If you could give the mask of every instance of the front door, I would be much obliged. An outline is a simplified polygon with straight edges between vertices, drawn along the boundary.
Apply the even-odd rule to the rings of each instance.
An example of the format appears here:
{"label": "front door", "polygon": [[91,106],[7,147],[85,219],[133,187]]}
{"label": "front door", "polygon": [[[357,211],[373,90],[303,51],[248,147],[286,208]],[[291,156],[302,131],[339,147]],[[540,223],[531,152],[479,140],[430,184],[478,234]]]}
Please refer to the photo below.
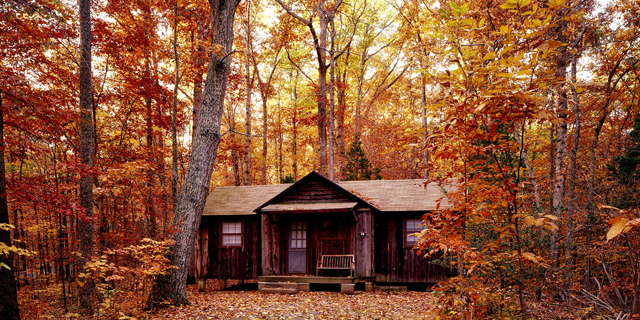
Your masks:
{"label": "front door", "polygon": [[306,237],[307,239],[306,222],[294,221],[292,223],[289,235],[288,258],[288,274],[303,274],[307,272],[307,254],[306,250],[307,244]]}

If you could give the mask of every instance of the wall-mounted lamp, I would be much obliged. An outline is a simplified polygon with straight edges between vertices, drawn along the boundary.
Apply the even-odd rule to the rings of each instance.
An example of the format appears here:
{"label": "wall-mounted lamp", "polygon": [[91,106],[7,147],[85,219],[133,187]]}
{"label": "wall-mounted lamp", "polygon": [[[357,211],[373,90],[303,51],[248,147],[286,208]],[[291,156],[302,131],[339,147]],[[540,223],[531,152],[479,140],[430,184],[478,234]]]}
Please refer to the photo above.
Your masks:
{"label": "wall-mounted lamp", "polygon": [[362,232],[360,233],[359,234],[360,237],[365,237],[366,235],[366,233],[364,232]]}

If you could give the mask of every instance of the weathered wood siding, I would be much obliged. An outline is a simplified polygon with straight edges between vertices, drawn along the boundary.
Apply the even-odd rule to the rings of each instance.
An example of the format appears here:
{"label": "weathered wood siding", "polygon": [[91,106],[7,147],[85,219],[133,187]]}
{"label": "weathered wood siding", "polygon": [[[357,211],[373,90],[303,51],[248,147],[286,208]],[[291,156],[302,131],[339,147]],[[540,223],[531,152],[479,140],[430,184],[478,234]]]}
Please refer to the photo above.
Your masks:
{"label": "weathered wood siding", "polygon": [[421,254],[419,257],[413,249],[404,247],[404,230],[403,225],[404,221],[404,217],[415,218],[421,217],[418,215],[407,216],[400,213],[379,213],[375,215],[375,225],[374,229],[375,239],[375,273],[376,281],[401,282],[423,282],[432,283],[444,280],[453,275],[455,271],[451,268],[441,266],[430,263],[431,259],[424,258]]}
{"label": "weathered wood siding", "polygon": [[374,266],[374,242],[373,240],[375,236],[373,226],[373,215],[369,208],[357,210],[356,215],[355,249],[356,271],[356,276],[361,277],[373,277],[375,273]]}
{"label": "weathered wood siding", "polygon": [[262,232],[261,249],[261,275],[284,275],[286,270],[284,268],[286,255],[286,251],[280,250],[283,246],[283,242],[286,242],[285,236],[286,236],[285,232],[281,232],[281,227],[280,223],[281,219],[281,215],[275,214],[261,214],[261,228]]}
{"label": "weathered wood siding", "polygon": [[203,279],[208,276],[209,260],[209,248],[208,244],[209,240],[210,224],[201,224],[197,236],[196,240],[195,257],[195,275],[194,275],[196,279]]}
{"label": "weathered wood siding", "polygon": [[305,183],[299,184],[278,197],[273,203],[311,202],[320,202],[324,201],[339,202],[347,202],[354,201],[354,198],[336,187],[328,184],[324,181],[322,181],[314,177],[310,177]]}
{"label": "weathered wood siding", "polygon": [[[260,268],[259,250],[260,246],[258,216],[224,216],[208,217],[204,218],[201,224],[198,242],[200,242],[201,251],[202,253],[198,265],[202,265],[202,269],[203,277],[215,279],[257,279]],[[238,221],[243,221],[243,244],[242,248],[230,248],[220,247],[220,228],[221,222],[235,222]]]}
{"label": "weathered wood siding", "polygon": [[356,253],[355,228],[353,213],[342,213],[302,214],[274,213],[262,214],[262,275],[288,275],[288,238],[292,221],[305,221],[307,228],[307,274],[315,274],[317,262],[323,254],[352,254]]}

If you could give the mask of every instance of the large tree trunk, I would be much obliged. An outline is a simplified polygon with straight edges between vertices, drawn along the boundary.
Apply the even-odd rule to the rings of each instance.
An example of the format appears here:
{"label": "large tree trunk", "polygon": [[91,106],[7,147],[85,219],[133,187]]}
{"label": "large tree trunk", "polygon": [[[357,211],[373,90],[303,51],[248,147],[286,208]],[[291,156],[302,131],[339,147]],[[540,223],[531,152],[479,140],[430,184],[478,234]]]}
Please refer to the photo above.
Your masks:
{"label": "large tree trunk", "polygon": [[246,106],[245,129],[244,156],[244,174],[243,185],[251,185],[251,124],[252,112],[251,105],[252,83],[252,78],[250,74],[250,64],[251,46],[250,31],[251,33],[250,24],[250,1],[247,2],[246,31],[245,73],[246,73],[246,98],[245,102]]}
{"label": "large tree trunk", "polygon": [[334,123],[335,117],[334,113],[335,109],[335,69],[336,65],[335,50],[336,33],[333,18],[330,19],[331,37],[330,60],[330,101],[329,124],[329,164],[328,166],[329,180],[335,181],[335,144]]}
{"label": "large tree trunk", "polygon": [[297,174],[298,170],[297,159],[297,143],[298,127],[297,129],[298,122],[297,115],[298,117],[297,102],[298,98],[297,94],[298,74],[297,72],[296,77],[294,84],[293,93],[293,99],[292,104],[293,104],[292,127],[292,165],[293,177],[296,182],[297,180]]}
{"label": "large tree trunk", "polygon": [[261,172],[262,178],[262,185],[268,185],[267,176],[267,154],[268,150],[267,146],[267,115],[267,100],[266,95],[262,95],[262,108],[263,116],[262,139],[262,168]]}
{"label": "large tree trunk", "polygon": [[210,181],[217,152],[217,148],[221,138],[220,129],[224,100],[231,61],[232,53],[234,15],[240,0],[209,0],[212,16],[212,50],[209,58],[209,62],[203,97],[194,140],[184,181],[173,220],[175,233],[172,238],[177,242],[171,247],[169,258],[174,269],[170,269],[167,275],[157,277],[155,281],[147,303],[147,308],[152,308],[170,305],[182,305],[189,304],[186,293],[186,281],[188,265],[193,257],[193,250],[203,208],[208,194]]}
{"label": "large tree trunk", "polygon": [[206,28],[205,23],[199,20],[197,23],[198,24],[197,33],[197,49],[195,52],[196,56],[194,83],[193,91],[192,132],[192,143],[195,137],[196,128],[200,106],[202,99],[202,89],[203,75],[201,70],[204,66],[204,62],[205,49],[202,43],[205,39]]}
{"label": "large tree trunk", "polygon": [[[4,255],[0,254],[0,293],[0,318],[8,320],[20,319],[19,309],[17,297],[17,289],[14,274],[14,268],[11,255]],[[5,146],[3,130],[4,126],[3,116],[2,97],[0,92],[0,224],[9,223],[9,216],[6,192],[6,181],[4,155]],[[11,240],[10,231],[0,230],[0,242],[5,244],[11,247]],[[8,269],[2,266],[2,263],[10,268]]]}
{"label": "large tree trunk", "polygon": [[421,107],[423,135],[423,160],[424,166],[423,175],[423,179],[429,179],[429,152],[427,147],[428,143],[428,138],[429,134],[428,127],[427,111],[426,96],[426,73],[421,78]]}
{"label": "large tree trunk", "polygon": [[[557,125],[556,148],[555,166],[555,177],[552,202],[553,210],[553,214],[560,218],[563,214],[566,174],[564,170],[567,151],[567,124],[564,120],[566,119],[568,107],[567,104],[567,93],[563,83],[566,78],[566,70],[568,58],[563,50],[558,55],[556,70],[556,74],[559,83],[556,87],[556,93],[557,117],[561,120]],[[558,251],[556,240],[558,240],[558,231],[556,230],[551,233],[551,256],[553,268],[557,267]]]}
{"label": "large tree trunk", "polygon": [[[92,173],[85,171],[93,167],[93,126],[91,52],[91,39],[92,35],[91,26],[90,0],[79,0],[80,28],[80,59],[79,82],[79,103],[81,112],[80,127],[80,155],[83,166],[80,181],[80,205],[83,211],[78,221],[79,250],[80,256],[79,262],[81,267],[90,260],[93,253],[93,180]],[[89,315],[94,313],[94,284],[91,278],[86,278],[83,285],[79,289],[79,302],[81,314]]]}
{"label": "large tree trunk", "polygon": [[[316,52],[318,63],[318,91],[317,95],[318,105],[317,125],[318,129],[318,153],[318,164],[319,168],[318,172],[326,178],[328,173],[327,134],[326,104],[327,96],[327,70],[326,59],[327,37],[327,27],[329,22],[325,8],[325,4],[324,0],[319,0],[317,8],[319,19],[319,45],[316,45]],[[309,28],[313,28],[313,24],[308,24]]]}

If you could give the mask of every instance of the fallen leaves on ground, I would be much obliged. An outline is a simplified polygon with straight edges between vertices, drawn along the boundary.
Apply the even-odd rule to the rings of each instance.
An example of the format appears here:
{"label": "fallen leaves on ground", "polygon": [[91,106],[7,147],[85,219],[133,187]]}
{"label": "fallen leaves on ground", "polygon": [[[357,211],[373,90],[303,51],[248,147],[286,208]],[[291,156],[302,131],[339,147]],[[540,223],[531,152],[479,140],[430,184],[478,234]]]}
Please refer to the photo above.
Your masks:
{"label": "fallen leaves on ground", "polygon": [[377,292],[348,295],[335,292],[300,292],[296,294],[266,294],[255,291],[216,291],[205,293],[198,293],[191,289],[188,294],[192,305],[161,310],[151,316],[151,319],[301,319],[436,319],[436,314],[431,310],[435,305],[435,299],[429,292]]}

